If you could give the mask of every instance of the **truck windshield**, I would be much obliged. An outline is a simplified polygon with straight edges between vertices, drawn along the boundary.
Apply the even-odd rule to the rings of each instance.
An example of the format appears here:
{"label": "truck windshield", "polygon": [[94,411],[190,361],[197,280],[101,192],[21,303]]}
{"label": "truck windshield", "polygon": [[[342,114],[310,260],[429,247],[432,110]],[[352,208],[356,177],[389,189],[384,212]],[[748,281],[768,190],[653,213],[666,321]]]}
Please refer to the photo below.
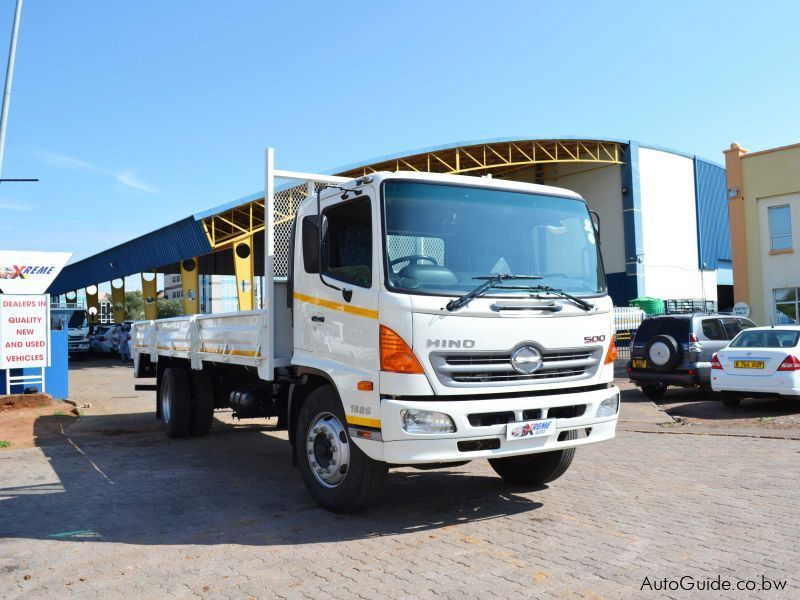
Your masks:
{"label": "truck windshield", "polygon": [[[390,180],[384,184],[385,244],[389,288],[399,291],[443,295],[464,294],[481,283],[479,278],[494,274],[534,275],[542,279],[513,281],[507,285],[518,287],[531,285],[550,286],[574,295],[597,295],[605,292],[605,280],[594,230],[586,204],[578,199],[483,188]],[[491,289],[489,295],[526,294],[525,290]]]}

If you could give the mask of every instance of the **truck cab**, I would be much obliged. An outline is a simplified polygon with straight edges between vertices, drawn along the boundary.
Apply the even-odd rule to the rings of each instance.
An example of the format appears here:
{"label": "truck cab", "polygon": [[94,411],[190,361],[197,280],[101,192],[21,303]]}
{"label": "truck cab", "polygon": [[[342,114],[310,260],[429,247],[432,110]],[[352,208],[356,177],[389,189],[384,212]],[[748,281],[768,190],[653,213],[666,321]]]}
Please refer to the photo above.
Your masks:
{"label": "truck cab", "polygon": [[[401,173],[379,173],[357,181],[350,192],[337,189],[321,194],[319,208],[312,199],[301,207],[296,222],[293,280],[294,351],[292,361],[301,371],[327,373],[343,401],[347,422],[356,430],[356,444],[373,459],[401,464],[430,463],[517,455],[613,437],[617,410],[604,417],[596,416],[603,402],[618,395],[613,382],[611,301],[606,291],[596,232],[585,202],[573,192],[554,188],[467,177]],[[557,418],[553,435],[508,440],[508,423]],[[494,275],[532,276],[503,280],[462,306],[448,308],[448,303],[470,292]],[[585,302],[590,308],[547,290],[558,289]],[[322,235],[317,231],[320,209]]]}
{"label": "truck cab", "polygon": [[[295,463],[310,493],[323,507],[347,513],[377,500],[390,467],[404,465],[427,469],[487,458],[500,477],[517,484],[539,486],[560,477],[570,465],[576,447],[613,438],[619,409],[619,390],[613,384],[614,356],[612,303],[606,289],[597,229],[584,199],[569,190],[486,178],[384,171],[354,180],[317,182],[295,212],[293,230],[284,252],[267,238],[265,308],[226,315],[201,315],[136,324],[133,333],[135,372],[140,377],[157,376],[157,412],[170,436],[207,433],[214,408],[231,407],[236,416],[278,416],[278,426],[288,429]],[[276,257],[287,257],[287,279],[272,279]],[[272,193],[268,158],[266,206]]]}
{"label": "truck cab", "polygon": [[82,360],[88,357],[91,351],[90,326],[88,313],[84,308],[68,307],[53,305],[50,312],[53,329],[68,330],[68,354],[70,358],[77,358]]}

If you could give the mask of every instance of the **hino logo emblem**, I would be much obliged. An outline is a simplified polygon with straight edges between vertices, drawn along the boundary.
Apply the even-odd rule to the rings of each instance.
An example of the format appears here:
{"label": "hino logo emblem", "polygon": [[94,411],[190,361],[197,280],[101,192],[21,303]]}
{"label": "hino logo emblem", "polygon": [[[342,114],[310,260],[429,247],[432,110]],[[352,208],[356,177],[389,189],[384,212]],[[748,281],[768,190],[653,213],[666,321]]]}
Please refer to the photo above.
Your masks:
{"label": "hino logo emblem", "polygon": [[542,366],[543,362],[542,355],[535,347],[529,346],[522,346],[515,351],[511,357],[511,364],[515,371],[522,374],[529,375],[535,372]]}
{"label": "hino logo emblem", "polygon": [[469,349],[475,347],[475,340],[469,339],[458,340],[454,339],[427,339],[427,348],[447,349],[452,348],[459,348]]}

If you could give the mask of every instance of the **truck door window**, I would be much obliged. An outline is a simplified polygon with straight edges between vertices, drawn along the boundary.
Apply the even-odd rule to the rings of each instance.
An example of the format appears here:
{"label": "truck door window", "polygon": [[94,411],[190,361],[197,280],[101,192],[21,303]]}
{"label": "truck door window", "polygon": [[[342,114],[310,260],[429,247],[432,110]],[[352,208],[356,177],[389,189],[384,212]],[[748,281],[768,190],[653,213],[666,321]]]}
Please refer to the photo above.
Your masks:
{"label": "truck door window", "polygon": [[318,227],[317,225],[318,219],[317,215],[312,215],[304,218],[302,222],[302,247],[304,268],[307,273],[319,273],[319,261],[318,250],[319,252]]}
{"label": "truck door window", "polygon": [[323,213],[323,244],[322,248],[323,274],[340,281],[361,287],[370,287],[372,283],[372,237],[371,202],[369,198],[360,198],[326,209]]}

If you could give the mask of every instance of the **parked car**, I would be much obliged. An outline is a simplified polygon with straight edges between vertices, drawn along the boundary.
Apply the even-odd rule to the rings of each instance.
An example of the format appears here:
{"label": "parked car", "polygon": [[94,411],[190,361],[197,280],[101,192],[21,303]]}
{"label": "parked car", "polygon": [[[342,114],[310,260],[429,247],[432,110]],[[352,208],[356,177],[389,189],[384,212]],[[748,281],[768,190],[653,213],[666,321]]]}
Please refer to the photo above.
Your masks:
{"label": "parked car", "polygon": [[753,397],[800,396],[800,325],[786,325],[786,326],[758,327],[743,331],[732,340],[727,346],[712,357],[711,386],[726,406],[737,407],[743,398]]}
{"label": "parked car", "polygon": [[113,352],[112,339],[113,335],[112,326],[108,325],[101,325],[96,327],[91,338],[91,348],[93,353],[98,354],[109,354]]}
{"label": "parked car", "polygon": [[710,390],[711,359],[714,353],[722,349],[741,331],[756,326],[750,319],[715,313],[693,313],[656,316],[645,319],[636,332],[631,349],[631,361],[627,364],[630,381],[639,386],[648,398],[657,399],[663,396],[669,386],[694,387]]}

